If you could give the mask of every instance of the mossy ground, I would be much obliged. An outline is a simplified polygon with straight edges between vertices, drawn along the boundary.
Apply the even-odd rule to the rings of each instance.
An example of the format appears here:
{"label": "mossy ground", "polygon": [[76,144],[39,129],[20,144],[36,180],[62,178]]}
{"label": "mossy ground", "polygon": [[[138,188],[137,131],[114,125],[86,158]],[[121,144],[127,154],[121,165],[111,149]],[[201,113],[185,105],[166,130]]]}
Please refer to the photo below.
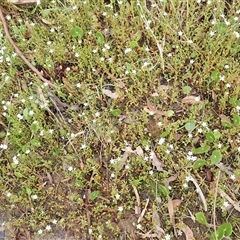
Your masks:
{"label": "mossy ground", "polygon": [[[240,4],[236,1],[180,1],[176,0],[150,1],[54,1],[44,1],[38,6],[15,6],[5,3],[3,9],[12,38],[23,53],[39,71],[57,87],[53,89],[45,85],[41,81],[14,52],[6,38],[4,31],[0,28],[1,112],[0,127],[1,139],[0,166],[1,170],[0,181],[2,210],[7,212],[8,218],[6,225],[15,239],[31,239],[53,235],[60,230],[76,239],[186,239],[185,234],[193,234],[195,239],[210,239],[210,235],[222,224],[228,222],[233,228],[232,239],[239,239],[239,210],[237,206],[239,200],[240,152],[239,118],[240,72],[239,64],[240,56]],[[198,212],[203,212],[208,224],[202,224],[195,220]]]}

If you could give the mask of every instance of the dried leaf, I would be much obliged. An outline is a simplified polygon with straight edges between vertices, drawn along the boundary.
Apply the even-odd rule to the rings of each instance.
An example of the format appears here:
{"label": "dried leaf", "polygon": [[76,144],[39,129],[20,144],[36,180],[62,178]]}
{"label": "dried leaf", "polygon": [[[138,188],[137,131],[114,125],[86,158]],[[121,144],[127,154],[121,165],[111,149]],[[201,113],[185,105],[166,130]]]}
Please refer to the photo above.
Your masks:
{"label": "dried leaf", "polygon": [[158,171],[163,171],[164,163],[157,158],[156,154],[152,151],[151,152],[150,156],[152,160],[152,165],[157,168]]}
{"label": "dried leaf", "polygon": [[221,120],[221,122],[227,122],[231,123],[231,121],[229,117],[223,114],[220,114],[219,116]]}
{"label": "dried leaf", "polygon": [[141,212],[141,205],[140,198],[137,188],[133,185],[132,185],[136,198],[135,210],[135,214],[139,215]]}
{"label": "dried leaf", "polygon": [[186,240],[192,240],[196,239],[194,238],[192,230],[186,225],[183,223],[179,223],[177,226],[177,228],[184,232],[185,236],[186,236]]}
{"label": "dried leaf", "polygon": [[107,89],[104,89],[102,90],[103,94],[104,94],[112,99],[114,99],[118,98],[118,94],[115,92],[113,92]]}
{"label": "dried leaf", "polygon": [[157,235],[158,238],[161,238],[163,236],[164,232],[165,231],[161,228],[161,224],[159,215],[155,207],[156,206],[153,206],[152,215],[152,222],[154,226],[154,231]]}
{"label": "dried leaf", "polygon": [[144,156],[143,149],[139,146],[138,146],[135,151],[135,153],[139,156]]}
{"label": "dried leaf", "polygon": [[202,103],[202,101],[200,101],[200,96],[186,96],[186,97],[182,99],[182,103],[189,104],[190,105]]}
{"label": "dried leaf", "polygon": [[177,233],[175,224],[174,209],[173,200],[171,199],[169,199],[168,204],[168,209],[170,220],[172,224],[174,231],[175,236],[177,236]]}
{"label": "dried leaf", "polygon": [[172,176],[168,178],[164,181],[166,189],[167,188],[169,187],[169,183],[176,180],[178,176],[178,173],[177,173]]}
{"label": "dried leaf", "polygon": [[70,92],[73,92],[73,90],[70,83],[68,79],[63,77],[62,80],[64,84],[64,85],[68,91],[68,92],[72,93]]}
{"label": "dried leaf", "polygon": [[153,113],[157,115],[158,116],[162,116],[166,115],[167,112],[166,111],[162,111],[158,110],[158,108],[148,100],[147,101],[147,106],[144,107],[144,110],[148,113]]}

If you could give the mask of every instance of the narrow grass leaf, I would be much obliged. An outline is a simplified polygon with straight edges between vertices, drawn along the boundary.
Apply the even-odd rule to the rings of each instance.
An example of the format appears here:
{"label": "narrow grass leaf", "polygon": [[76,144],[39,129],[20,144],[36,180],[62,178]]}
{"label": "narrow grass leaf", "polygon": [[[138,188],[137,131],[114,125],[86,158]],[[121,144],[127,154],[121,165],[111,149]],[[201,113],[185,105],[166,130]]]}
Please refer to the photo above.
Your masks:
{"label": "narrow grass leaf", "polygon": [[206,145],[198,148],[193,149],[193,153],[196,154],[200,154],[208,152],[210,150],[210,146]]}

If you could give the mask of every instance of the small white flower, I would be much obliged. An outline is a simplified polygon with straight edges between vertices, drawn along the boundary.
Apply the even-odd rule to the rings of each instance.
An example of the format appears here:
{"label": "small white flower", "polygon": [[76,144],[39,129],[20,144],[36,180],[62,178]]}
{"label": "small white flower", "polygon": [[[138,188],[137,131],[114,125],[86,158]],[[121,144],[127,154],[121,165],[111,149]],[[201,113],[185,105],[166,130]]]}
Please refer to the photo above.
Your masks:
{"label": "small white flower", "polygon": [[72,165],[71,167],[70,165],[68,168],[68,171],[72,171],[73,169]]}
{"label": "small white flower", "polygon": [[111,173],[110,177],[113,178],[115,177],[115,174],[113,173]]}
{"label": "small white flower", "polygon": [[219,147],[217,148],[219,148],[223,147],[222,146],[221,142],[220,144],[219,142],[217,146]]}
{"label": "small white flower", "polygon": [[230,82],[229,84],[228,82],[226,85],[227,88],[230,88],[231,86]]}
{"label": "small white flower", "polygon": [[141,227],[141,224],[137,224],[136,227],[137,229],[141,229],[142,225]]}
{"label": "small white flower", "polygon": [[39,233],[41,235],[43,232],[42,228],[41,230],[40,228],[38,231],[38,235]]}
{"label": "small white flower", "polygon": [[235,180],[236,178],[234,174],[233,173],[230,177],[230,179]]}
{"label": "small white flower", "polygon": [[123,207],[121,206],[119,206],[118,209],[119,212],[122,212],[123,211]]}
{"label": "small white flower", "polygon": [[117,193],[115,196],[117,200],[120,199],[120,195]]}
{"label": "small white flower", "polygon": [[227,64],[223,67],[226,69],[229,69],[230,66]]}
{"label": "small white flower", "polygon": [[220,76],[220,81],[224,81],[225,80],[225,76]]}
{"label": "small white flower", "polygon": [[50,129],[49,132],[51,134],[53,134],[54,130],[52,129]]}
{"label": "small white flower", "polygon": [[29,154],[30,152],[30,150],[28,148],[25,153],[25,154]]}
{"label": "small white flower", "polygon": [[184,33],[181,31],[179,31],[178,34],[178,36],[182,36]]}
{"label": "small white flower", "polygon": [[79,58],[78,57],[81,55],[79,53],[75,53],[75,57]]}
{"label": "small white flower", "polygon": [[41,4],[41,0],[37,0],[36,4],[38,5]]}
{"label": "small white flower", "polygon": [[190,64],[193,64],[194,62],[194,60],[192,58],[190,61]]}
{"label": "small white flower", "polygon": [[163,123],[162,122],[158,122],[157,124],[159,127],[163,125]]}
{"label": "small white flower", "polygon": [[132,51],[132,49],[130,48],[126,48],[124,51],[125,55],[126,54]]}
{"label": "small white flower", "polygon": [[153,170],[150,170],[149,173],[151,176],[153,174]]}
{"label": "small white flower", "polygon": [[6,194],[7,197],[10,197],[11,195],[10,191],[9,193],[8,191]]}
{"label": "small white flower", "polygon": [[7,15],[6,18],[7,20],[11,20],[11,16],[9,15]]}
{"label": "small white flower", "polygon": [[30,116],[34,115],[34,111],[32,110],[30,110],[29,113]]}
{"label": "small white flower", "polygon": [[198,130],[198,133],[202,133],[203,131],[202,127],[201,129],[200,127]]}
{"label": "small white flower", "polygon": [[20,114],[18,114],[17,117],[20,121],[21,120],[23,119],[23,116]]}
{"label": "small white flower", "polygon": [[187,43],[192,44],[194,42],[191,40],[187,40]]}
{"label": "small white flower", "polygon": [[79,84],[78,82],[76,85],[77,88],[80,88],[81,86],[80,82]]}
{"label": "small white flower", "polygon": [[187,182],[192,181],[193,177],[192,179],[192,176],[187,176],[185,179]]}
{"label": "small white flower", "polygon": [[240,147],[238,147],[238,152],[240,152]]}
{"label": "small white flower", "polygon": [[46,228],[47,231],[50,231],[52,229],[50,225],[47,225]]}
{"label": "small white flower", "polygon": [[165,240],[171,240],[171,236],[168,234],[165,235]]}
{"label": "small white flower", "polygon": [[89,228],[88,231],[89,234],[92,234],[93,230],[92,232],[92,229]]}
{"label": "small white flower", "polygon": [[51,222],[54,224],[58,223],[57,222],[57,220],[55,219]]}
{"label": "small white flower", "polygon": [[1,144],[0,147],[0,149],[6,150],[8,147],[8,145],[6,144]]}
{"label": "small white flower", "polygon": [[202,124],[201,124],[203,127],[207,127],[207,123],[206,122],[202,122]]}
{"label": "small white flower", "polygon": [[180,230],[178,230],[177,233],[178,236],[182,236],[183,232]]}
{"label": "small white flower", "polygon": [[39,197],[35,194],[31,196],[33,200],[35,200]]}
{"label": "small white flower", "polygon": [[81,147],[81,149],[85,149],[87,147],[86,144],[82,144]]}
{"label": "small white flower", "polygon": [[160,138],[160,140],[158,142],[159,145],[161,145],[165,142],[165,138]]}

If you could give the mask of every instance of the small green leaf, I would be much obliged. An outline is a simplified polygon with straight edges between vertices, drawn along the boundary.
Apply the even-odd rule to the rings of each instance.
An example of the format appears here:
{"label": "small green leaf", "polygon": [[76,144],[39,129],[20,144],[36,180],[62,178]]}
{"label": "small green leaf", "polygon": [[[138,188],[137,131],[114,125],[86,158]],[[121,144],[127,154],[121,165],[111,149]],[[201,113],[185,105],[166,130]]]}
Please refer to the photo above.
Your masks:
{"label": "small green leaf", "polygon": [[207,141],[211,143],[215,141],[215,138],[214,133],[210,132],[209,131],[206,135],[206,137]]}
{"label": "small green leaf", "polygon": [[170,131],[166,131],[162,133],[160,137],[163,138],[164,138],[170,134]]}
{"label": "small green leaf", "polygon": [[216,82],[219,82],[220,80],[220,75],[219,71],[216,71],[216,70],[212,72],[211,75],[211,79]]}
{"label": "small green leaf", "polygon": [[119,109],[113,109],[111,112],[112,115],[115,116],[119,116],[121,114],[121,110]]}
{"label": "small green leaf", "polygon": [[238,96],[236,95],[232,97],[231,97],[229,101],[230,104],[235,107],[236,106],[238,105],[239,101],[238,100]]}
{"label": "small green leaf", "polygon": [[75,27],[74,27],[70,30],[71,36],[75,38],[80,37],[80,38],[83,37],[83,32],[82,28],[81,28],[77,26]]}
{"label": "small green leaf", "polygon": [[28,119],[29,117],[29,112],[28,108],[25,108],[23,111],[23,115],[25,119]]}
{"label": "small green leaf", "polygon": [[169,196],[169,191],[166,187],[162,185],[158,185],[158,189],[161,195],[162,194],[164,196]]}
{"label": "small green leaf", "polygon": [[6,135],[6,134],[4,131],[0,131],[0,138],[4,138]]}
{"label": "small green leaf", "polygon": [[194,162],[193,166],[196,170],[197,169],[205,165],[206,164],[206,160],[196,160],[198,161]]}
{"label": "small green leaf", "polygon": [[94,200],[95,199],[100,195],[100,191],[94,191],[90,193],[89,198],[90,200]]}
{"label": "small green leaf", "polygon": [[30,196],[32,192],[30,188],[26,188],[26,191],[29,196]]}
{"label": "small green leaf", "polygon": [[217,130],[213,132],[215,139],[219,139],[221,137],[221,133]]}
{"label": "small green leaf", "polygon": [[191,120],[187,122],[184,126],[187,131],[191,131],[195,128],[196,122],[192,120]]}
{"label": "small green leaf", "polygon": [[174,111],[172,110],[168,110],[166,114],[166,117],[172,117],[174,115]]}
{"label": "small green leaf", "polygon": [[187,95],[190,95],[190,93],[192,89],[190,86],[184,86],[183,89],[183,93]]}
{"label": "small green leaf", "polygon": [[210,150],[210,146],[206,145],[195,149],[193,149],[193,153],[196,154],[200,154],[208,152]]}
{"label": "small green leaf", "polygon": [[229,237],[232,233],[232,227],[231,223],[225,222],[227,223],[225,223],[218,227],[220,228],[217,229],[222,229],[223,233],[224,236]]}
{"label": "small green leaf", "polygon": [[207,225],[207,221],[205,215],[201,212],[199,212],[195,214],[196,220],[200,223],[206,225]]}
{"label": "small green leaf", "polygon": [[33,146],[40,147],[41,145],[40,141],[38,141],[38,140],[34,138],[35,139],[33,139],[30,141]]}
{"label": "small green leaf", "polygon": [[221,122],[221,123],[223,127],[230,128],[232,127],[230,126],[232,126],[230,122],[224,121]]}
{"label": "small green leaf", "polygon": [[222,159],[222,155],[220,151],[219,150],[215,150],[211,153],[213,154],[210,156],[211,163],[214,164],[218,164]]}
{"label": "small green leaf", "polygon": [[14,175],[19,178],[22,178],[24,176],[19,172],[14,172]]}
{"label": "small green leaf", "polygon": [[138,42],[136,41],[131,41],[129,45],[130,45],[130,48],[133,48],[138,47]]}
{"label": "small green leaf", "polygon": [[234,115],[232,121],[233,119],[233,123],[235,126],[239,126],[240,124],[240,116],[236,114]]}
{"label": "small green leaf", "polygon": [[95,36],[98,43],[103,44],[105,41],[103,34],[99,32],[96,32]]}

